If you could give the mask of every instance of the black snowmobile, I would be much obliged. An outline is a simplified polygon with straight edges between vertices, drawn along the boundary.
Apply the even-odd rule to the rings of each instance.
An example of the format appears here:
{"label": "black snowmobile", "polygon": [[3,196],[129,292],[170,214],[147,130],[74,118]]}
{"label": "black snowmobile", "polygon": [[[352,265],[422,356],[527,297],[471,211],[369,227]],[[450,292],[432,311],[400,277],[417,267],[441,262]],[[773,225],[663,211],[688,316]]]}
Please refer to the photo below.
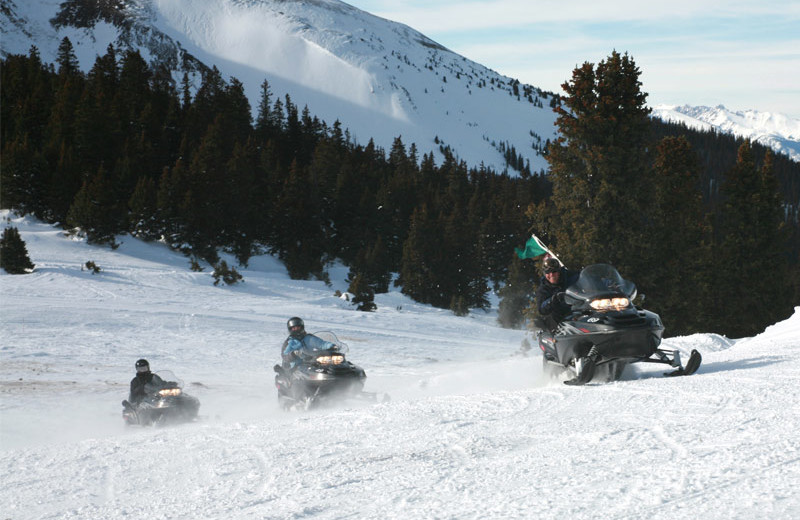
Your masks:
{"label": "black snowmobile", "polygon": [[634,284],[622,278],[615,268],[607,264],[595,264],[583,268],[577,282],[565,290],[565,301],[572,306],[572,313],[552,330],[547,330],[539,321],[538,342],[543,354],[543,367],[545,372],[556,376],[568,370],[574,377],[564,383],[570,385],[581,385],[593,380],[615,381],[620,378],[626,366],[631,363],[642,362],[667,364],[676,369],[667,376],[692,375],[702,362],[699,351],[693,350],[685,366],[682,366],[679,351],[659,348],[664,327],[658,314],[633,306],[632,302],[637,292]]}
{"label": "black snowmobile", "polygon": [[307,410],[328,403],[350,398],[364,399],[370,401],[377,401],[377,394],[363,391],[366,375],[362,368],[346,360],[345,355],[349,348],[331,332],[324,331],[313,334],[326,342],[334,343],[335,347],[325,350],[301,351],[299,363],[292,368],[285,368],[280,365],[275,365],[275,385],[278,390],[279,403],[284,410],[299,409]]}
{"label": "black snowmobile", "polygon": [[173,372],[167,370],[154,373],[161,379],[159,383],[150,383],[144,386],[148,396],[137,404],[132,404],[126,400],[122,401],[123,408],[122,415],[126,425],[139,425],[144,426],[173,424],[194,421],[197,417],[200,405],[199,400],[183,391],[183,382],[175,376]]}

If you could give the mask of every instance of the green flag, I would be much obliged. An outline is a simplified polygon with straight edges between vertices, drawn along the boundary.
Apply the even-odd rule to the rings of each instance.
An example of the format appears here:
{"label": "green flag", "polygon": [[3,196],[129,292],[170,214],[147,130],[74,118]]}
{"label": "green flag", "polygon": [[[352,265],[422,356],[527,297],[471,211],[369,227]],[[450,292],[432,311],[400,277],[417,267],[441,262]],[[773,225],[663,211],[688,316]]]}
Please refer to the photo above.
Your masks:
{"label": "green flag", "polygon": [[536,258],[548,252],[547,249],[535,235],[534,235],[526,242],[524,250],[515,247],[515,251],[520,259],[529,259]]}

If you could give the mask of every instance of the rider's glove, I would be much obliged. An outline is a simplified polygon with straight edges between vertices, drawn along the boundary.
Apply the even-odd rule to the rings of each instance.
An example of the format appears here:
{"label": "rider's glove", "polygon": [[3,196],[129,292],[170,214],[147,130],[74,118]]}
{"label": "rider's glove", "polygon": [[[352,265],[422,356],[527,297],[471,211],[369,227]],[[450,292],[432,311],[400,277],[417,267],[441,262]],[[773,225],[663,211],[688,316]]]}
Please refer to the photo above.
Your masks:
{"label": "rider's glove", "polygon": [[563,292],[558,292],[552,296],[551,300],[553,304],[559,304],[564,303],[565,299],[565,293]]}

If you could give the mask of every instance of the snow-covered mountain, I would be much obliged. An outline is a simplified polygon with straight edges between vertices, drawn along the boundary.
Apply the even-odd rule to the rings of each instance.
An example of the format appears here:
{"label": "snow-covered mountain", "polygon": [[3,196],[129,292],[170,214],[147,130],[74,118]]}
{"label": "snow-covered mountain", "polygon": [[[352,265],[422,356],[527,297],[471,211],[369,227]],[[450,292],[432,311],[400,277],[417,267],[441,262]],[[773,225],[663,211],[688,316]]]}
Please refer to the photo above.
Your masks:
{"label": "snow-covered mountain", "polygon": [[2,0],[2,53],[27,53],[31,44],[37,45],[44,60],[53,61],[61,38],[69,36],[83,68],[91,67],[97,54],[105,54],[109,42],[120,48],[137,47],[148,60],[166,62],[176,70],[175,80],[182,78],[182,70],[194,71],[203,65],[216,67],[227,77],[234,76],[243,82],[253,108],[258,106],[261,82],[266,78],[276,98],[288,93],[294,103],[331,124],[338,119],[360,145],[371,139],[387,150],[398,135],[408,147],[413,141],[421,154],[448,145],[470,165],[486,164],[501,172],[505,167],[502,150],[512,148],[528,160],[534,172],[547,166],[536,150],[554,135],[554,115],[549,105],[552,96],[521,84],[452,52],[409,27],[377,17],[337,0],[132,0],[114,3],[48,0]]}
{"label": "snow-covered mountain", "polygon": [[[462,317],[412,301],[395,290],[376,296],[376,312],[358,312],[333,292],[346,287],[346,269],[331,269],[331,283],[291,280],[279,260],[269,256],[252,257],[241,285],[214,287],[210,270],[190,271],[187,258],[161,244],[122,237],[116,251],[67,236],[59,228],[2,210],[0,227],[17,227],[37,268],[31,275],[0,274],[0,498],[2,517],[17,520],[174,518],[178,519],[415,519],[604,518],[721,520],[735,518],[781,520],[800,517],[800,409],[800,311],[753,338],[729,339],[711,333],[665,339],[666,348],[701,351],[704,362],[693,377],[662,378],[663,368],[642,364],[628,367],[620,382],[571,387],[543,375],[540,352],[520,349],[525,331],[500,329],[495,322],[497,306]],[[332,330],[350,346],[349,358],[367,370],[366,390],[390,394],[391,401],[378,404],[355,403],[303,413],[285,413],[278,407],[272,369],[286,334],[286,319],[301,315],[310,330]],[[125,428],[120,414],[137,358],[146,357],[155,371],[172,370],[201,402],[200,421],[171,428]],[[95,274],[82,266],[91,259],[102,270]]]}
{"label": "snow-covered mountain", "polygon": [[754,110],[740,111],[732,111],[721,105],[717,107],[658,105],[653,108],[653,116],[667,121],[684,124],[688,127],[700,130],[715,130],[721,133],[729,133],[739,137],[745,138],[771,148],[777,152],[786,154],[795,161],[800,162],[800,120],[791,118],[784,115]]}
{"label": "snow-covered mountain", "polygon": [[[548,168],[539,151],[555,134],[555,117],[550,105],[554,95],[519,82],[454,53],[406,25],[382,19],[337,0],[122,0],[115,2],[93,2],[82,0],[0,0],[0,53],[26,53],[36,44],[44,61],[54,62],[61,38],[70,37],[82,67],[88,69],[112,42],[117,49],[137,48],[147,60],[167,64],[178,82],[187,70],[198,85],[200,70],[216,66],[226,78],[237,77],[244,85],[254,111],[258,105],[261,84],[266,78],[275,98],[289,94],[293,103],[331,124],[338,119],[356,141],[364,145],[370,138],[387,150],[399,135],[405,144],[416,143],[419,153],[437,152],[441,146],[448,146],[472,167],[482,163],[499,171],[506,170],[505,150],[512,150],[529,162],[532,172]],[[721,109],[658,107],[653,112],[657,117],[749,137],[800,160],[800,121],[775,114],[752,112],[740,114]]]}

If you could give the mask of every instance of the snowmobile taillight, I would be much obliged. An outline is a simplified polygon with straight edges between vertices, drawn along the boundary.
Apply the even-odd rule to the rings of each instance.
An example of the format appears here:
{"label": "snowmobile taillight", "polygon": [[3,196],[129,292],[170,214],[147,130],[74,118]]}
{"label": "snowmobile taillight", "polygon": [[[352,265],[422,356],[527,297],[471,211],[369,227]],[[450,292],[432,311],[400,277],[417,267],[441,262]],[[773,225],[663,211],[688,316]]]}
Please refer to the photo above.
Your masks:
{"label": "snowmobile taillight", "polygon": [[593,300],[590,305],[593,309],[601,311],[614,310],[621,310],[627,308],[630,304],[630,299],[623,297],[618,297],[614,298],[606,298]]}
{"label": "snowmobile taillight", "polygon": [[179,388],[171,388],[167,389],[163,389],[159,391],[159,395],[163,397],[172,396],[177,396],[181,394],[181,389]]}
{"label": "snowmobile taillight", "polygon": [[317,362],[321,364],[332,364],[336,365],[340,364],[344,362],[344,356],[340,354],[335,354],[331,355],[327,355],[319,356],[316,359]]}

